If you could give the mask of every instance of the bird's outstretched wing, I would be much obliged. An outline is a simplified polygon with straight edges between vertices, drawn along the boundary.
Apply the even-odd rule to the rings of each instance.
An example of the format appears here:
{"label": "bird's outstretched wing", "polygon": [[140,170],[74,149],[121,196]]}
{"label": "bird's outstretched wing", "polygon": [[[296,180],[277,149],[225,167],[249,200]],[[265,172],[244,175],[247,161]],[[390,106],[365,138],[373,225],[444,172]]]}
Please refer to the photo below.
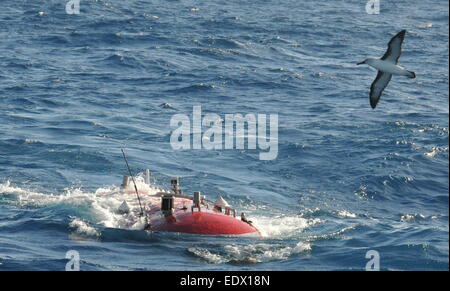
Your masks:
{"label": "bird's outstretched wing", "polygon": [[392,76],[392,74],[380,71],[378,71],[378,73],[374,81],[371,86],[370,91],[370,102],[372,109],[376,109],[375,108],[380,98],[383,91],[390,81]]}
{"label": "bird's outstretched wing", "polygon": [[388,48],[386,52],[381,59],[387,61],[397,64],[398,60],[401,55],[402,49],[402,45],[406,32],[406,30],[402,30],[397,34],[393,37],[391,39],[388,44]]}

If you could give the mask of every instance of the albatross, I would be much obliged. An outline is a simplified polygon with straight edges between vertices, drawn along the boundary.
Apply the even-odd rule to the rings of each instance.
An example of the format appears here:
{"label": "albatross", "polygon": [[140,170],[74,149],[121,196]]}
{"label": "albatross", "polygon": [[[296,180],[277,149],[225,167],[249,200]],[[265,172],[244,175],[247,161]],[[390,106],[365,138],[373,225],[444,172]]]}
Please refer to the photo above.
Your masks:
{"label": "albatross", "polygon": [[402,52],[402,44],[407,30],[402,30],[393,37],[391,39],[388,44],[388,48],[384,55],[380,59],[376,58],[369,58],[356,64],[359,65],[366,64],[378,70],[378,73],[374,81],[371,86],[369,95],[371,108],[375,109],[383,91],[390,81],[393,75],[405,76],[409,78],[415,78],[416,74],[398,65],[397,64]]}

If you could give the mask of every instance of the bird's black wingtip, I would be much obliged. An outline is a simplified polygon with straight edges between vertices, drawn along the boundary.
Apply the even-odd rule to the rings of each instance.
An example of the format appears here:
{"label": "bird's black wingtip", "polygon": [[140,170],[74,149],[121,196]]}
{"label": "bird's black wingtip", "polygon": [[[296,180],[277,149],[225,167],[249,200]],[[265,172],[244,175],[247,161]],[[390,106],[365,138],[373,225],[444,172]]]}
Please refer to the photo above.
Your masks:
{"label": "bird's black wingtip", "polygon": [[372,102],[374,101],[370,100],[370,104],[372,109],[374,110],[376,108],[377,104],[377,102]]}

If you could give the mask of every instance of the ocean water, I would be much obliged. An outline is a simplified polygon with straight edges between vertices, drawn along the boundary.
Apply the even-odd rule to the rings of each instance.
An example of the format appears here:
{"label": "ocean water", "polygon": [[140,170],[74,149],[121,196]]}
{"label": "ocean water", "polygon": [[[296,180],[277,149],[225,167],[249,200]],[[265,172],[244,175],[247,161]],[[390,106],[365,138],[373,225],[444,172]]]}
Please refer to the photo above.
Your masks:
{"label": "ocean water", "polygon": [[[380,15],[368,15],[365,10],[366,1],[288,1],[98,0],[80,0],[80,15],[68,15],[65,10],[66,0],[2,0],[0,12],[0,231],[0,270],[65,270],[66,252],[73,249],[80,253],[80,270],[364,270],[367,263],[366,253],[371,250],[379,252],[381,270],[449,270],[449,175],[448,42],[449,16],[447,1],[381,1]],[[158,233],[149,234],[123,222],[114,211],[123,199],[116,191],[126,170],[120,151],[125,146],[134,172],[153,169],[157,184],[167,188],[170,177],[179,176],[185,192],[199,190],[212,199],[219,194],[254,221],[265,235],[258,239],[217,238]],[[170,120],[174,114],[192,114],[193,105],[201,105],[204,113],[242,113],[279,114],[278,158],[264,162],[258,158],[259,150],[172,150]],[[354,64],[366,58],[383,56],[389,38],[402,29],[408,30],[400,63],[417,74],[417,79],[394,77],[375,111],[370,108],[367,92],[376,74],[374,70]],[[160,107],[161,103],[171,103],[171,108]]]}

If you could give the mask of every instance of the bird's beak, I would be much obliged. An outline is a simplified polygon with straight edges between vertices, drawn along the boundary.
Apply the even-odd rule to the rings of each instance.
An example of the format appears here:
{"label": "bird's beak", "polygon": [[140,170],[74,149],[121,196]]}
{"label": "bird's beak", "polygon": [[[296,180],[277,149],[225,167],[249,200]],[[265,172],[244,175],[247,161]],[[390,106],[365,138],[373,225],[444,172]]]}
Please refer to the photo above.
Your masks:
{"label": "bird's beak", "polygon": [[361,61],[363,62],[358,62],[357,65],[360,65],[365,64],[365,61]]}

